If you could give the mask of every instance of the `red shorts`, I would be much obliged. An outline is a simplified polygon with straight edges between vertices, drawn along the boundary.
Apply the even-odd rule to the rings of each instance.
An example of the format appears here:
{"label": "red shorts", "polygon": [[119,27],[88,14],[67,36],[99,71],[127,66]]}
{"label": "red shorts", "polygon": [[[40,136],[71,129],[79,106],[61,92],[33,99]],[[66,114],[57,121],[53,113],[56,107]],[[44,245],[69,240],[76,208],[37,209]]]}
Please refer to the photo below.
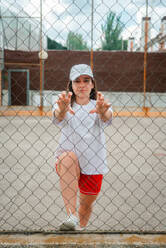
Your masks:
{"label": "red shorts", "polygon": [[[79,185],[80,193],[88,195],[96,195],[100,192],[103,178],[103,175],[102,174],[90,175],[80,173]],[[57,162],[55,165],[57,174],[58,174],[57,169]]]}
{"label": "red shorts", "polygon": [[103,178],[103,175],[102,174],[90,175],[82,174],[82,173],[80,174],[79,185],[80,193],[88,195],[96,195],[100,192]]}

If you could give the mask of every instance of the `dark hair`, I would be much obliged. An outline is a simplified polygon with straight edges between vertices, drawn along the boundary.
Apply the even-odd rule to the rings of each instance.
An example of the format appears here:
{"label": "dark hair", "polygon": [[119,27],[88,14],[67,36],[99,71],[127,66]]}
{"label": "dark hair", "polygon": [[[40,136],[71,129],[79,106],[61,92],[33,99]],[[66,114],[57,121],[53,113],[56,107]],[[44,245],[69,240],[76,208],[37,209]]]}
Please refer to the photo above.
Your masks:
{"label": "dark hair", "polygon": [[[69,81],[67,85],[67,90],[66,88],[67,92],[72,92],[71,102],[71,106],[73,106],[74,101],[75,103],[76,97],[72,87],[72,81]],[[90,99],[96,100],[97,98],[97,85],[95,80],[93,79],[92,78],[92,82],[94,86],[95,87],[91,90],[90,95]]]}

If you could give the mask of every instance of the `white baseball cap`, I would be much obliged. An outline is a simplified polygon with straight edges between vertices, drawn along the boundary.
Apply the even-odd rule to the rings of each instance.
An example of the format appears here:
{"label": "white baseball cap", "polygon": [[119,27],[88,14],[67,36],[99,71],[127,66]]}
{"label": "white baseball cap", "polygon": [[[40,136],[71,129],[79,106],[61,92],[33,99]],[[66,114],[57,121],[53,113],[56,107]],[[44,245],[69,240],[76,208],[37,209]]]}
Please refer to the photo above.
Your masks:
{"label": "white baseball cap", "polygon": [[75,65],[71,68],[70,72],[70,76],[69,76],[71,81],[75,80],[77,78],[82,75],[87,75],[91,77],[92,78],[93,78],[93,74],[90,66],[86,64],[77,64],[79,65]]}

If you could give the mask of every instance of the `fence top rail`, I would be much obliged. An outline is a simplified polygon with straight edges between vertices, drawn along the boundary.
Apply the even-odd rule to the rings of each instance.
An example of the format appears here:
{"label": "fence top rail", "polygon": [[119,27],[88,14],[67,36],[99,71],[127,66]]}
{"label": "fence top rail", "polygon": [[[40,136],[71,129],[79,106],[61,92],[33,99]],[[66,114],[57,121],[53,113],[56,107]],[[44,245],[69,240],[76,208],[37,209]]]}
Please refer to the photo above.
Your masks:
{"label": "fence top rail", "polygon": [[[13,106],[9,106],[5,107],[1,107],[0,110],[0,116],[48,116],[48,117],[52,116],[52,110],[49,108],[51,107],[35,107],[27,106],[29,107],[19,106],[21,107]],[[166,117],[166,112],[164,108],[159,109],[155,109],[147,107],[144,107],[136,109],[135,108],[130,110],[129,108],[125,110],[125,109],[122,110],[115,107],[114,110],[114,117],[147,117],[151,118],[160,117]]]}

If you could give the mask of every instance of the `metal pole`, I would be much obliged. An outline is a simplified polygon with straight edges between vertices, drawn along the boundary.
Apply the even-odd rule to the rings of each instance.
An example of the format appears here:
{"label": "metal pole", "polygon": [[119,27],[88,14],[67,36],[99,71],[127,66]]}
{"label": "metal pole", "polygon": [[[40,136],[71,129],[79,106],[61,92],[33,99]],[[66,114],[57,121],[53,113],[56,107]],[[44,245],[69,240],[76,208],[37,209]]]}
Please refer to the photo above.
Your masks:
{"label": "metal pole", "polygon": [[144,78],[143,82],[144,96],[143,110],[146,112],[147,112],[146,103],[146,91],[147,75],[147,53],[148,47],[147,49],[148,37],[148,28],[149,30],[148,23],[148,0],[146,0],[146,11],[145,26],[145,37],[144,52]]}
{"label": "metal pole", "polygon": [[[43,66],[42,57],[41,55],[40,62],[40,112],[41,110],[40,114],[42,115],[43,107],[43,86],[42,88],[43,84]],[[42,54],[42,0],[40,0],[40,51]]]}
{"label": "metal pole", "polygon": [[31,50],[30,46],[31,48],[31,35],[32,37],[31,32],[32,34],[31,29],[31,24],[29,24],[29,34],[28,45],[28,49]]}
{"label": "metal pole", "polygon": [[16,24],[15,37],[16,41],[15,39],[15,50],[18,50],[18,17],[16,17]]}
{"label": "metal pole", "polygon": [[45,61],[46,60],[42,59],[42,107],[44,104],[43,97],[44,83],[44,65]]}
{"label": "metal pole", "polygon": [[0,15],[0,46],[1,44],[0,49],[0,106],[2,106],[2,71],[4,68],[4,36],[2,24],[2,18]]}
{"label": "metal pole", "polygon": [[90,63],[92,71],[93,71],[93,26],[94,12],[94,0],[91,0],[91,50]]}
{"label": "metal pole", "polygon": [[0,68],[0,106],[2,106],[2,70]]}
{"label": "metal pole", "polygon": [[121,37],[121,49],[123,52],[124,48],[123,37]]}

